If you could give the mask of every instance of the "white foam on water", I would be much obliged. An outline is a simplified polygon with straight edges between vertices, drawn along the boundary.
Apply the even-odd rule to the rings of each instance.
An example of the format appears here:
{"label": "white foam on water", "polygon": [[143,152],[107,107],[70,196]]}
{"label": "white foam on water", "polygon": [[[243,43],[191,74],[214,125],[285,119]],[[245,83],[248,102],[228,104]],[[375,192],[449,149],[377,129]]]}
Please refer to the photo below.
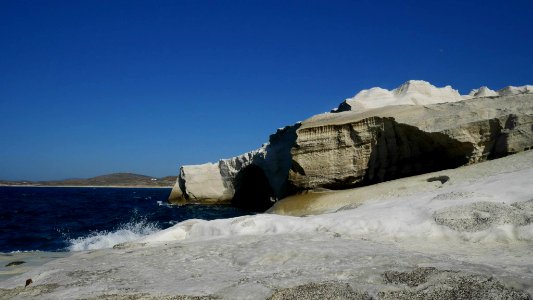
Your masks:
{"label": "white foam on water", "polygon": [[163,202],[164,201],[156,201],[156,202],[158,206],[162,206],[172,208],[173,206],[171,204]]}
{"label": "white foam on water", "polygon": [[30,253],[38,253],[42,251],[39,250],[16,250],[12,251],[6,253],[13,254]]}
{"label": "white foam on water", "polygon": [[134,241],[144,236],[157,232],[159,229],[156,224],[147,222],[145,219],[138,221],[132,221],[122,225],[116,231],[96,231],[86,236],[68,240],[69,244],[68,251],[74,251],[93,250],[100,249],[111,248],[115,245],[122,243]]}

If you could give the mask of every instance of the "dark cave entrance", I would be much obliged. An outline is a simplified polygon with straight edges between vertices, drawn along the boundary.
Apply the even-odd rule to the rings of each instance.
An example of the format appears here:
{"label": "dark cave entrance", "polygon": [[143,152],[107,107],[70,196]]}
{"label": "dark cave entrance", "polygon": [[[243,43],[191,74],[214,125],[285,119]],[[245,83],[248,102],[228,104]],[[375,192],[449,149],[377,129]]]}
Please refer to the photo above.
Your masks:
{"label": "dark cave entrance", "polygon": [[267,178],[263,170],[258,166],[252,164],[242,169],[236,176],[234,181],[235,193],[232,202],[233,205],[244,209],[259,212],[263,212],[273,205],[271,198],[273,195],[273,191]]}

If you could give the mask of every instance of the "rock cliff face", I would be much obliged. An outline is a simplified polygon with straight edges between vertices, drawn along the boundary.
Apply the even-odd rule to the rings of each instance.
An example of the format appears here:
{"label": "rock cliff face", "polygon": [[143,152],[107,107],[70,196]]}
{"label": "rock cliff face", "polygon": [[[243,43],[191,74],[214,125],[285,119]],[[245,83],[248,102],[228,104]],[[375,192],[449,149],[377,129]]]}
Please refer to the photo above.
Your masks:
{"label": "rock cliff face", "polygon": [[288,180],[294,185],[303,189],[325,188],[338,189],[374,183],[478,162],[530,149],[533,145],[533,94],[512,94],[508,96],[477,98],[463,101],[426,105],[409,105],[389,106],[362,111],[350,111],[318,115],[303,122],[297,133],[298,137],[292,151],[293,164]]}
{"label": "rock cliff face", "polygon": [[444,134],[437,132],[433,133],[422,131],[414,126],[398,123],[391,117],[370,117],[351,123],[310,127],[299,130],[297,142],[292,151],[293,163],[290,179],[295,186],[305,189],[312,189],[318,187],[334,189],[348,188],[360,183],[372,183],[434,171],[466,164],[474,148],[472,144],[455,140]]}
{"label": "rock cliff face", "polygon": [[451,87],[437,88],[424,81],[409,81],[392,91],[376,88],[362,91],[354,97],[345,100],[334,112],[317,115],[295,125],[280,129],[270,137],[269,143],[256,150],[216,163],[181,167],[179,176],[169,200],[176,203],[214,203],[229,202],[242,207],[263,211],[272,204],[271,199],[281,198],[297,190],[321,188],[342,189],[470,164],[514,153],[533,148],[533,86],[508,87],[496,92],[485,87],[474,90],[468,95],[461,95]]}

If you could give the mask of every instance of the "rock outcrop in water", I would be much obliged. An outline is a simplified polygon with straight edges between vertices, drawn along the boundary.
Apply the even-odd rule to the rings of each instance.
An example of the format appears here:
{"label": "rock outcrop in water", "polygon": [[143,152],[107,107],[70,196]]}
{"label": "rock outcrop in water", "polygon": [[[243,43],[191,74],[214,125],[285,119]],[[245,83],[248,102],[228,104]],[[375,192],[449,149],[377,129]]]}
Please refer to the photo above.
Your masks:
{"label": "rock outcrop in water", "polygon": [[496,91],[483,87],[463,96],[450,87],[437,88],[424,81],[409,81],[393,91],[377,88],[362,91],[354,97],[346,100],[333,112],[314,116],[301,123],[281,129],[270,137],[269,143],[258,149],[233,158],[221,160],[217,163],[181,167],[179,176],[169,200],[176,203],[209,203],[232,202],[236,205],[254,210],[264,210],[272,204],[271,199],[280,198],[294,191],[319,188],[342,189],[461,166],[507,155],[533,148],[533,86],[509,87]]}
{"label": "rock outcrop in water", "polygon": [[[296,130],[299,124],[278,129],[276,133],[270,136],[269,142],[259,149],[228,159],[223,159],[216,163],[210,163],[199,165],[184,166],[180,167],[180,173],[169,199],[170,203],[224,203],[231,202],[237,206],[253,210],[264,211],[272,205],[271,199],[280,198],[286,195],[289,189],[288,182],[288,176],[291,165],[291,156],[290,151],[296,139]],[[254,198],[253,202],[245,201]]]}

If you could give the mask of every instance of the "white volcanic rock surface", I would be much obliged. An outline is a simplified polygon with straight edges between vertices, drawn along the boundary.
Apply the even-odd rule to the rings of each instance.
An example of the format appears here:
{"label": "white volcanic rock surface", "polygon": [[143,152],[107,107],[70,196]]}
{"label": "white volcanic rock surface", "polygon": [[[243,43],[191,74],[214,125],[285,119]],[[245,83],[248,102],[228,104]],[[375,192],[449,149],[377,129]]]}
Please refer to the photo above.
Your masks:
{"label": "white volcanic rock surface", "polygon": [[403,84],[399,87],[390,91],[378,87],[367,90],[364,90],[360,92],[352,98],[346,99],[346,102],[352,105],[363,108],[375,108],[390,105],[404,105],[408,104],[415,105],[424,105],[445,102],[458,101],[463,100],[463,98],[458,91],[451,88],[451,86],[447,86],[443,88],[437,88],[427,82],[419,80],[410,80]]}
{"label": "white volcanic rock surface", "polygon": [[[312,212],[322,214],[303,217],[263,214],[211,221],[189,220],[141,239],[109,249],[78,252],[69,257],[57,259],[20,275],[0,282],[0,298],[15,298],[63,299],[105,297],[109,299],[162,297],[181,295],[211,296],[226,299],[267,299],[280,289],[301,286],[284,292],[304,293],[318,283],[324,293],[331,284],[382,299],[395,299],[398,293],[412,297],[438,299],[454,299],[453,294],[439,294],[456,287],[458,293],[468,293],[474,289],[479,300],[496,295],[508,299],[527,299],[523,291],[533,294],[533,181],[533,150],[471,166],[382,183],[374,186],[369,198],[359,198],[360,189],[328,193],[327,201],[319,200]],[[24,282],[31,277],[33,284],[23,289]],[[294,204],[305,212],[306,203]]]}
{"label": "white volcanic rock surface", "polygon": [[511,86],[506,87],[498,91],[498,95],[503,96],[510,95],[525,94],[529,93],[533,93],[533,85],[524,85],[526,86],[521,86],[517,87]]}
{"label": "white volcanic rock surface", "polygon": [[482,87],[478,89],[475,89],[470,92],[468,96],[474,98],[478,97],[482,97],[499,96],[498,92],[492,90],[485,86]]}
{"label": "white volcanic rock surface", "polygon": [[486,87],[472,90],[468,95],[462,95],[450,86],[446,86],[441,88],[433,86],[428,82],[421,80],[409,80],[397,88],[389,91],[389,90],[378,87],[367,89],[361,91],[353,97],[345,100],[336,111],[344,111],[349,110],[360,111],[393,105],[425,105],[449,102],[455,102],[468,99],[482,97],[505,96],[529,93],[533,92],[533,86],[529,85],[517,87],[509,86],[502,89],[496,92]]}
{"label": "white volcanic rock surface", "polygon": [[194,199],[198,198],[218,200],[227,193],[217,164],[211,163],[205,163],[207,164],[182,166],[180,176],[184,179],[187,185],[187,193]]}

